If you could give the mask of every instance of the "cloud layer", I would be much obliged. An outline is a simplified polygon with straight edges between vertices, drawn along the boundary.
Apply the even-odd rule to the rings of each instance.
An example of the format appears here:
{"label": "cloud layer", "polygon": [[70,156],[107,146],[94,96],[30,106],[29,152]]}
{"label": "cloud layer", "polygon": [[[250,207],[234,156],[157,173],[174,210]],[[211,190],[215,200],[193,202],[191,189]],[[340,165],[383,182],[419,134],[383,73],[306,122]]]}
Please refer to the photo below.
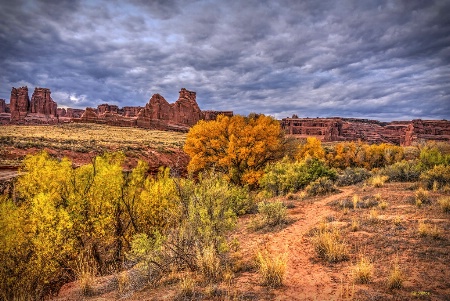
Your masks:
{"label": "cloud layer", "polygon": [[334,116],[369,118],[382,120],[429,119],[450,119],[450,113],[450,4],[450,0],[422,1],[368,1],[298,0],[286,1],[144,0],[121,1],[117,0],[40,0],[0,0],[0,98],[9,99],[10,87],[26,85],[31,89],[37,86],[51,88],[53,98],[61,106],[80,108],[104,103],[143,106],[154,93],[160,93],[170,102],[176,101],[180,87],[195,91],[201,109],[232,110],[240,114],[259,112],[281,118],[296,114],[303,117]]}

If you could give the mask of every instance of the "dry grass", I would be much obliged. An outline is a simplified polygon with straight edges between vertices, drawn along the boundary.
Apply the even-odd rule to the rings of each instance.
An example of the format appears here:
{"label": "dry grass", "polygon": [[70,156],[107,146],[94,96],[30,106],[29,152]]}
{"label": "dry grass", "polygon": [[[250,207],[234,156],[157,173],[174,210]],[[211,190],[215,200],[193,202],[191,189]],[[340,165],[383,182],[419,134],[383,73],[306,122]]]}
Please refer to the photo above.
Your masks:
{"label": "dry grass", "polygon": [[2,126],[2,132],[0,138],[0,146],[11,145],[18,148],[41,147],[43,146],[58,149],[65,149],[79,151],[84,151],[95,150],[99,148],[111,149],[119,145],[124,148],[132,149],[136,149],[144,147],[149,147],[157,149],[182,147],[186,137],[185,133],[151,130],[127,127],[118,127],[105,125],[74,123],[51,126],[18,126],[14,125]]}
{"label": "dry grass", "polygon": [[95,265],[90,258],[89,254],[87,255],[81,254],[76,262],[75,274],[80,286],[81,292],[84,296],[90,296],[93,292],[93,287],[97,271]]}
{"label": "dry grass", "polygon": [[179,283],[180,292],[180,296],[185,297],[190,297],[194,296],[195,292],[195,287],[196,283],[193,277],[189,274],[185,274],[182,278]]}
{"label": "dry grass", "polygon": [[382,210],[386,210],[386,209],[389,205],[389,203],[383,200],[384,201],[381,201],[378,205],[378,207]]}
{"label": "dry grass", "polygon": [[222,271],[220,259],[217,254],[217,253],[212,245],[197,253],[197,265],[200,271],[206,280],[214,282],[221,280],[222,276]]}
{"label": "dry grass", "polygon": [[368,214],[367,219],[369,223],[377,223],[379,220],[379,215],[377,210],[373,209],[371,209]]}
{"label": "dry grass", "polygon": [[267,252],[257,252],[257,262],[259,269],[259,271],[263,285],[276,288],[282,286],[285,274],[287,263],[287,256],[285,255],[272,256]]}
{"label": "dry grass", "polygon": [[426,203],[430,203],[429,196],[429,195],[428,191],[424,190],[423,188],[419,188],[419,189],[415,191],[415,196],[416,204],[419,208],[422,204]]}
{"label": "dry grass", "polygon": [[427,237],[431,237],[435,239],[437,239],[441,238],[442,234],[441,230],[435,225],[433,226],[424,222],[425,221],[420,221],[418,227],[418,232],[420,236]]}
{"label": "dry grass", "polygon": [[310,239],[315,249],[318,256],[324,259],[329,262],[337,262],[349,259],[348,258],[348,250],[347,245],[342,239],[339,230],[336,228],[331,228],[333,229],[320,230]]}
{"label": "dry grass", "polygon": [[385,183],[389,178],[390,177],[385,176],[378,175],[374,176],[368,180],[369,184],[373,186],[374,187],[378,188],[383,187]]}
{"label": "dry grass", "polygon": [[361,255],[358,262],[353,266],[352,271],[354,281],[357,283],[363,284],[368,283],[371,281],[373,270],[373,264],[365,256]]}
{"label": "dry grass", "polygon": [[443,212],[448,213],[450,213],[450,197],[448,196],[444,196],[446,197],[440,197],[438,201],[439,205],[443,211]]}
{"label": "dry grass", "polygon": [[350,228],[352,232],[355,232],[359,230],[360,225],[358,220],[356,219],[354,219],[353,218],[352,223]]}
{"label": "dry grass", "polygon": [[352,201],[353,205],[353,209],[356,210],[359,202],[360,202],[360,198],[359,196],[355,194],[354,196],[353,194]]}
{"label": "dry grass", "polygon": [[404,275],[402,272],[398,263],[394,263],[394,264],[391,269],[389,275],[387,279],[387,283],[386,284],[389,289],[398,289],[402,288],[404,280]]}

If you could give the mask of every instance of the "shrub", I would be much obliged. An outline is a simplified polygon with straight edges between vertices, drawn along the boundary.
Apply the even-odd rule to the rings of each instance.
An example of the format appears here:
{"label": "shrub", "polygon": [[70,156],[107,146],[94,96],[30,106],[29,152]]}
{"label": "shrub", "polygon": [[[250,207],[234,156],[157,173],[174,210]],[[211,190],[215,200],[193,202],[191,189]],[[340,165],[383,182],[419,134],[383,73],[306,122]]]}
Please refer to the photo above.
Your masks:
{"label": "shrub", "polygon": [[295,193],[306,186],[313,181],[321,177],[325,177],[333,180],[336,178],[336,174],[335,170],[330,168],[325,165],[324,161],[312,158],[308,158],[300,162],[296,162],[292,163],[285,159],[284,160],[267,166],[263,175],[259,183],[263,189],[270,192],[275,196],[280,195],[284,195],[290,192]]}
{"label": "shrub", "polygon": [[362,182],[367,179],[371,176],[371,174],[367,169],[363,168],[353,168],[347,167],[346,169],[341,172],[340,173],[337,178],[337,185],[340,186],[347,186],[355,184]]}
{"label": "shrub", "polygon": [[421,204],[426,203],[430,203],[429,195],[428,191],[425,190],[421,188],[415,191],[415,193],[416,205],[420,206]]}
{"label": "shrub", "polygon": [[211,244],[202,250],[197,251],[197,265],[200,271],[205,278],[211,281],[219,281],[222,277],[222,273],[221,262],[216,251]]}
{"label": "shrub", "polygon": [[375,176],[374,176],[368,180],[371,185],[378,188],[383,187],[384,183],[389,179],[387,176],[377,175]]}
{"label": "shrub", "polygon": [[325,177],[321,177],[314,181],[309,184],[305,189],[308,195],[312,196],[321,195],[332,193],[337,191],[336,187],[335,186],[331,180]]}
{"label": "shrub", "polygon": [[447,196],[439,199],[438,202],[440,206],[444,212],[449,213],[450,211],[450,197],[448,196]]}
{"label": "shrub", "polygon": [[282,224],[286,223],[287,217],[286,206],[280,201],[271,202],[267,202],[263,201],[258,204],[258,210],[261,222],[261,227],[267,226],[272,227]]}
{"label": "shrub", "polygon": [[430,224],[424,223],[426,222],[420,221],[418,227],[418,232],[420,236],[427,237],[427,236],[431,237],[435,239],[439,239],[440,238],[442,234],[439,228],[435,224],[433,228]]}
{"label": "shrub", "polygon": [[433,185],[436,185],[437,182],[438,188],[442,188],[449,184],[450,182],[450,165],[445,166],[443,165],[438,165],[436,166],[435,166],[431,169],[421,174],[420,179],[421,184],[427,189],[429,190],[433,189]]}
{"label": "shrub", "polygon": [[346,260],[348,259],[348,252],[346,243],[342,241],[340,234],[338,229],[334,228],[330,230],[326,229],[320,230],[313,236],[311,240],[314,247],[318,256],[322,258],[331,263]]}
{"label": "shrub", "polygon": [[387,287],[390,289],[400,289],[403,285],[404,280],[404,276],[398,264],[399,263],[395,263],[391,269],[387,280]]}
{"label": "shrub", "polygon": [[420,178],[421,170],[420,165],[415,161],[408,161],[402,160],[404,161],[397,162],[392,165],[387,166],[381,170],[381,174],[389,177],[389,181],[396,182],[411,182],[416,181]]}
{"label": "shrub", "polygon": [[361,256],[358,262],[353,267],[352,271],[353,277],[355,282],[358,283],[362,284],[369,283],[371,279],[373,271],[373,264],[366,257],[362,256]]}
{"label": "shrub", "polygon": [[257,263],[259,270],[261,276],[262,284],[267,286],[276,288],[282,286],[285,274],[287,264],[287,260],[286,256],[280,255],[276,256],[272,256],[266,252],[263,253],[258,251],[257,256]]}
{"label": "shrub", "polygon": [[383,200],[384,201],[381,201],[378,205],[378,206],[381,210],[385,210],[389,205],[389,203]]}
{"label": "shrub", "polygon": [[450,155],[449,144],[445,143],[434,143],[432,142],[427,145],[421,149],[420,156],[420,162],[422,166],[426,169],[430,169],[436,166],[441,165],[450,165]]}

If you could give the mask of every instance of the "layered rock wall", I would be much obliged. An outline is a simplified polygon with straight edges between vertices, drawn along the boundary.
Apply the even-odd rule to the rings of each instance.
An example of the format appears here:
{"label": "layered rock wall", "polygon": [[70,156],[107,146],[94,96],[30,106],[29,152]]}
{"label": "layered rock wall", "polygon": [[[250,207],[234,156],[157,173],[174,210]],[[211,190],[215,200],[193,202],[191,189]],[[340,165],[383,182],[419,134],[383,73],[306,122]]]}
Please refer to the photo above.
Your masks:
{"label": "layered rock wall", "polygon": [[396,121],[388,123],[374,120],[335,117],[331,118],[299,118],[293,115],[293,118],[286,118],[281,120],[281,126],[287,134],[300,138],[304,138],[313,136],[323,141],[354,141],[359,140],[371,143],[390,143],[400,145],[411,145],[414,141],[423,140],[429,140],[450,141],[450,121],[443,120],[439,121],[416,120],[410,121]]}

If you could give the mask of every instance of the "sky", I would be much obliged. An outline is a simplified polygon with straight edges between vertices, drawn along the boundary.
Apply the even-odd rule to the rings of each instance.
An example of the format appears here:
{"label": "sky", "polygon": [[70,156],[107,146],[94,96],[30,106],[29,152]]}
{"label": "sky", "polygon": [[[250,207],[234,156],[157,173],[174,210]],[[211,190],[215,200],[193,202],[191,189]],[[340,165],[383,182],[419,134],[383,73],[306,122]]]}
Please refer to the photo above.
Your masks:
{"label": "sky", "polygon": [[339,0],[235,0],[127,0],[0,0],[0,97],[9,102],[11,87],[28,86],[30,97],[35,87],[51,88],[52,97],[60,107],[84,108],[106,103],[122,106],[144,106],[153,94],[160,93],[169,103],[176,102],[180,88],[197,91],[197,102],[202,110],[231,110],[238,114],[261,113],[281,119],[296,114],[300,117],[328,117],[335,116],[376,119],[381,121],[421,119],[450,119],[450,0]]}

